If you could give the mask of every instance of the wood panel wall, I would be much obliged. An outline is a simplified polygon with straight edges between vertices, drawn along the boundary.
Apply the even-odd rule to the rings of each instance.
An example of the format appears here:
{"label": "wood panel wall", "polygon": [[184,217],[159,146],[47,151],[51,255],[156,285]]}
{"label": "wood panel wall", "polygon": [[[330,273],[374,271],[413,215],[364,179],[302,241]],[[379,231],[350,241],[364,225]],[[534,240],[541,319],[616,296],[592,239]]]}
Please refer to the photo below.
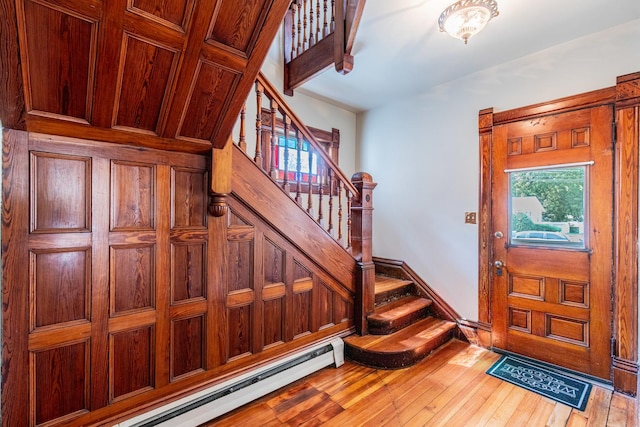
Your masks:
{"label": "wood panel wall", "polygon": [[205,156],[165,152],[10,130],[5,130],[3,150],[3,324],[2,421],[4,426],[63,425],[87,425],[123,419],[170,398],[176,398],[223,378],[324,338],[352,331],[353,299],[351,292],[259,216],[260,206],[248,207],[231,196],[228,216],[217,218],[207,216],[209,162]]}
{"label": "wood panel wall", "polygon": [[0,120],[9,128],[189,152],[205,152],[211,148],[224,146],[267,52],[282,22],[289,2],[270,0],[214,0],[210,1],[180,0],[153,1],[149,0],[19,0],[1,5],[4,19],[0,22],[1,42],[0,74],[8,76],[0,86],[5,103],[0,106]]}

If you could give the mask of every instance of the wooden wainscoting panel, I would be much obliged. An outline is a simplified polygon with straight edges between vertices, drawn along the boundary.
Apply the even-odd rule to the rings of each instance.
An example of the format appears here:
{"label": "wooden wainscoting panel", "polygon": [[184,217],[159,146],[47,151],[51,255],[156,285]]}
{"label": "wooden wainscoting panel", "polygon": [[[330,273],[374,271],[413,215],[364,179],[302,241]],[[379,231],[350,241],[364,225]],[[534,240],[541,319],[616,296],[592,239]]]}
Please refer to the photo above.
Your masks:
{"label": "wooden wainscoting panel", "polygon": [[194,0],[182,1],[184,0],[171,0],[160,3],[153,0],[134,0],[129,2],[128,11],[134,13],[139,14],[144,17],[180,31],[184,33],[187,31],[190,21],[192,15]]}
{"label": "wooden wainscoting panel", "polygon": [[123,399],[128,396],[149,390],[155,386],[155,376],[154,372],[155,366],[154,354],[155,338],[155,328],[152,324],[139,328],[115,333],[110,335],[110,395],[111,401]]}
{"label": "wooden wainscoting panel", "polygon": [[[30,425],[39,425],[54,421],[65,421],[90,410],[90,349],[89,340],[77,342],[33,352],[31,356],[31,387],[34,391],[32,403]],[[14,425],[20,425],[17,421]]]}
{"label": "wooden wainscoting panel", "polygon": [[197,316],[172,320],[171,341],[171,381],[175,381],[181,377],[201,371],[205,368],[205,324],[204,313]]}
{"label": "wooden wainscoting panel", "polygon": [[114,110],[113,126],[119,126],[149,132],[155,135],[159,133],[161,114],[167,107],[171,94],[172,83],[175,77],[177,67],[180,56],[179,51],[167,46],[125,33],[123,45],[123,63],[120,68],[120,74],[118,78],[118,97]]}
{"label": "wooden wainscoting panel", "polygon": [[22,8],[19,19],[22,40],[21,47],[22,57],[26,59],[23,72],[29,77],[26,89],[27,111],[33,114],[51,115],[61,119],[89,123],[91,119],[91,113],[94,83],[94,74],[97,49],[97,17],[94,12],[90,15],[84,15],[87,10],[69,10],[58,5],[27,0],[19,3]]}

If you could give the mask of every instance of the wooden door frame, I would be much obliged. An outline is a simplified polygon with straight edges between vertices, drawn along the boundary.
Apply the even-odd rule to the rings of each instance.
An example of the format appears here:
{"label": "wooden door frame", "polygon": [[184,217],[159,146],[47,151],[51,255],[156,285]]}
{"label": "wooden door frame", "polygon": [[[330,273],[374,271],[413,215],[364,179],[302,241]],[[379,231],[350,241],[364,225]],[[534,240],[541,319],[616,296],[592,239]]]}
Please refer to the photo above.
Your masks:
{"label": "wooden door frame", "polygon": [[480,169],[479,222],[478,343],[487,348],[491,348],[492,316],[491,294],[492,280],[492,234],[491,201],[492,183],[491,179],[492,163],[493,126],[500,124],[583,108],[609,104],[614,106],[615,157],[614,170],[614,210],[613,214],[614,254],[612,301],[613,308],[612,343],[612,380],[615,390],[636,396],[638,388],[638,194],[640,118],[640,72],[617,77],[616,86],[573,96],[502,112],[494,113],[493,107],[479,111],[479,147]]}

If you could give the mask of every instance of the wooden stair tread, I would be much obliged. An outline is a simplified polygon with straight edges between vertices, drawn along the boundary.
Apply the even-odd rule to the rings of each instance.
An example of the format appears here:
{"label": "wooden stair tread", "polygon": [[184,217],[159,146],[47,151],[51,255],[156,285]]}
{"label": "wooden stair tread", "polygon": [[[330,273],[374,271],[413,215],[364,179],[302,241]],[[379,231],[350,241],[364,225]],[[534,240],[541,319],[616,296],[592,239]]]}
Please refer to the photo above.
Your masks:
{"label": "wooden stair tread", "polygon": [[368,316],[368,321],[376,321],[380,322],[389,321],[405,316],[410,313],[421,310],[431,305],[432,301],[428,299],[417,296],[410,296],[397,300],[377,308],[373,314]]}
{"label": "wooden stair tread", "polygon": [[402,352],[415,350],[428,343],[432,340],[450,331],[456,327],[456,323],[432,317],[427,317],[392,334],[386,335],[371,335],[361,336],[353,335],[345,338],[345,343],[350,346],[359,348],[365,351],[381,354]]}
{"label": "wooden stair tread", "polygon": [[408,280],[399,279],[380,275],[376,275],[375,288],[375,295],[391,292],[409,285],[412,284],[412,281]]}

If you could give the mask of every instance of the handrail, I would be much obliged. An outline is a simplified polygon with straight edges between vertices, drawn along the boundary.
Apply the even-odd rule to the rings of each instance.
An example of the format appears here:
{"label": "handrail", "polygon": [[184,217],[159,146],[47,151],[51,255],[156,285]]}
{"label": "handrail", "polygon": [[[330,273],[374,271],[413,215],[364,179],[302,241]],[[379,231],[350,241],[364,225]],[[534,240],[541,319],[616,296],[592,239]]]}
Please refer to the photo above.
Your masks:
{"label": "handrail", "polygon": [[260,72],[257,77],[257,81],[265,88],[265,92],[276,101],[279,111],[291,119],[292,123],[301,131],[305,139],[313,146],[317,153],[321,156],[323,160],[338,176],[341,181],[347,186],[349,191],[359,200],[359,192],[340,168],[326,152],[308,128],[291,108],[287,104],[283,97],[268,79]]}

